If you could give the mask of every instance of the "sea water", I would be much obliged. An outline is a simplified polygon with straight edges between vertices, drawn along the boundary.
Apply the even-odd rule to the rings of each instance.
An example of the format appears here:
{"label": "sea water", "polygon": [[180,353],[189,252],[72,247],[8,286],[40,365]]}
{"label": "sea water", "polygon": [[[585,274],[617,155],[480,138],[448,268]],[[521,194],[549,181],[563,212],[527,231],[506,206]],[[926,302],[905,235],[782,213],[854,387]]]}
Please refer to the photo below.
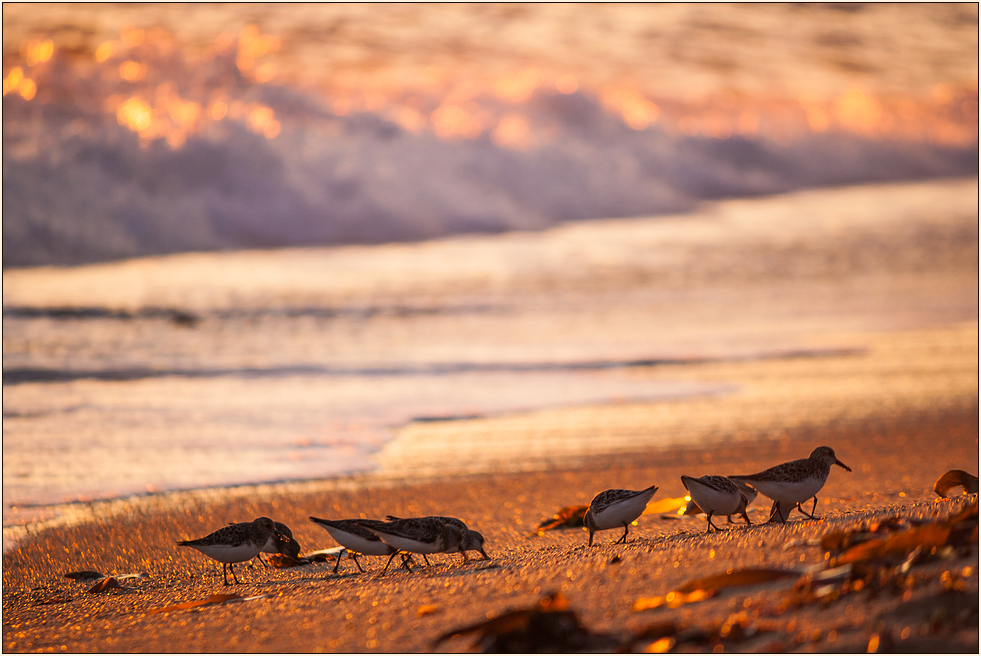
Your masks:
{"label": "sea water", "polygon": [[977,170],[977,8],[967,5],[769,6],[576,6],[272,5],[68,5],[4,7],[3,177],[4,267],[76,263],[182,251],[420,240],[450,234],[539,229],[562,221],[661,214],[693,209],[702,200],[871,181],[974,174]]}

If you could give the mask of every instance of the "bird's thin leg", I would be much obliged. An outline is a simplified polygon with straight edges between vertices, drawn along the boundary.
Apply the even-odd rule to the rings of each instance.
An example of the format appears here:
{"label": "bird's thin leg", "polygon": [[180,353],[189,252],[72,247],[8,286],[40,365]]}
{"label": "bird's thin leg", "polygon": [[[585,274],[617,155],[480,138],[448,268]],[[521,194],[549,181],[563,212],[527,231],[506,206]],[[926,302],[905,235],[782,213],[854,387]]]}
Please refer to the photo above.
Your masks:
{"label": "bird's thin leg", "polygon": [[741,513],[747,525],[751,525],[751,521],[750,521],[746,510],[744,508]]}
{"label": "bird's thin leg", "polygon": [[803,514],[807,517],[811,519],[817,519],[814,513],[816,509],[817,497],[813,497],[814,502],[812,506],[812,511],[809,513],[803,509],[801,503],[798,503],[796,507]]}
{"label": "bird's thin leg", "polygon": [[404,552],[400,552],[402,556],[402,567],[411,571],[411,566],[412,558],[411,554]]}
{"label": "bird's thin leg", "polygon": [[365,571],[360,564],[359,560],[358,562],[357,554],[353,552],[349,551],[348,550],[349,558],[353,559],[360,572],[364,573]]}
{"label": "bird's thin leg", "polygon": [[625,531],[624,533],[614,544],[626,543],[626,539],[629,532],[629,526],[628,524],[624,524]]}
{"label": "bird's thin leg", "polygon": [[[233,579],[237,585],[239,582],[233,568],[233,563],[228,563],[228,568],[231,572],[233,576]],[[226,586],[227,584],[227,577],[226,579]]]}
{"label": "bird's thin leg", "polygon": [[786,523],[787,517],[783,515],[780,511],[780,505],[778,501],[774,501],[771,510],[771,514],[769,519],[767,523],[770,523],[774,521],[774,517],[778,518],[779,523]]}
{"label": "bird's thin leg", "polygon": [[388,560],[385,567],[383,570],[383,574],[386,572],[393,558],[401,552],[396,551],[390,556],[389,561]]}
{"label": "bird's thin leg", "polygon": [[426,563],[427,567],[430,566],[431,566],[426,555],[427,554],[422,554]]}
{"label": "bird's thin leg", "polygon": [[716,532],[720,530],[712,521],[712,513],[708,513],[707,516],[708,523],[707,526],[706,533],[710,533],[713,528]]}
{"label": "bird's thin leg", "polygon": [[269,564],[267,563],[263,557],[261,551],[256,557],[258,558],[260,562],[264,567],[264,568],[268,568]]}

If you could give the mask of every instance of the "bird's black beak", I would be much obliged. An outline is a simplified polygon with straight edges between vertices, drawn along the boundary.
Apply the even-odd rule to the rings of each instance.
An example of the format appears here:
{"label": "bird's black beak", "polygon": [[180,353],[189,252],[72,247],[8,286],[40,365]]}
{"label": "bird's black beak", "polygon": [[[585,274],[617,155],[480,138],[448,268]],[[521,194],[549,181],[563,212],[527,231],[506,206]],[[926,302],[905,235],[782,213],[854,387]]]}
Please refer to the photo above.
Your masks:
{"label": "bird's black beak", "polygon": [[834,464],[838,465],[846,470],[846,471],[850,472],[853,470],[839,460],[836,459]]}

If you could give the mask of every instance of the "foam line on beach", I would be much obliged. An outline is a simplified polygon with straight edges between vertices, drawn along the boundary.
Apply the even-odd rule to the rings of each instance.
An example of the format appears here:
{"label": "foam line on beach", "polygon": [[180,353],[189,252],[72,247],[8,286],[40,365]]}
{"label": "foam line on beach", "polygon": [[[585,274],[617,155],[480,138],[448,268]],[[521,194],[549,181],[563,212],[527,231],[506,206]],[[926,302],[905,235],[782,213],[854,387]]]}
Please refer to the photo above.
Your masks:
{"label": "foam line on beach", "polygon": [[17,367],[3,368],[3,384],[62,382],[86,379],[109,381],[131,381],[140,379],[173,376],[189,378],[205,378],[229,376],[261,377],[312,376],[420,376],[482,372],[593,371],[626,368],[685,365],[777,359],[833,357],[862,354],[862,348],[803,348],[723,357],[673,357],[620,360],[595,360],[575,362],[484,363],[478,362],[453,362],[414,366],[409,365],[359,368],[300,365],[277,367],[248,367],[217,369],[168,368],[154,369],[143,367],[104,369],[58,369],[38,367]]}

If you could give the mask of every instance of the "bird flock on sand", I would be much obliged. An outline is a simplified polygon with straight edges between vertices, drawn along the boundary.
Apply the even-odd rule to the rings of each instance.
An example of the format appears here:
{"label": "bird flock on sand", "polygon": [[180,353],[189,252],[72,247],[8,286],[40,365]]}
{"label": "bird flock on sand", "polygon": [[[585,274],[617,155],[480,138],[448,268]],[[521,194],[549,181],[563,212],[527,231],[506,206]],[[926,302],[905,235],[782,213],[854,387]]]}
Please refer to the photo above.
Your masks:
{"label": "bird flock on sand", "polygon": [[[820,446],[806,458],[783,463],[754,474],[725,476],[713,475],[698,477],[682,476],[681,480],[693,503],[707,515],[706,532],[721,530],[712,521],[713,517],[739,515],[750,525],[746,508],[760,493],[773,501],[768,522],[785,523],[794,509],[811,519],[816,519],[817,494],[827,481],[833,464],[851,472],[850,468],[839,460],[831,447]],[[364,519],[333,520],[310,517],[311,521],[324,529],[349,555],[360,572],[365,572],[356,556],[389,556],[383,574],[396,556],[401,556],[401,567],[411,570],[412,554],[421,555],[428,566],[427,554],[461,553],[465,564],[468,550],[479,552],[485,560],[489,558],[484,548],[484,537],[457,518],[442,516],[403,518],[388,515],[386,520]],[[233,564],[262,558],[261,554],[284,554],[297,559],[300,549],[288,526],[267,517],[260,517],[251,522],[230,524],[202,538],[177,542],[179,546],[191,547],[222,564],[224,582],[228,586],[227,571],[238,584]],[[592,500],[582,520],[589,533],[588,545],[592,547],[595,531],[623,528],[623,534],[614,544],[625,543],[631,523],[638,519],[659,488],[653,485],[642,490],[609,489],[599,493]],[[801,505],[813,499],[810,513]],[[339,552],[334,569],[336,574],[342,558]]]}

